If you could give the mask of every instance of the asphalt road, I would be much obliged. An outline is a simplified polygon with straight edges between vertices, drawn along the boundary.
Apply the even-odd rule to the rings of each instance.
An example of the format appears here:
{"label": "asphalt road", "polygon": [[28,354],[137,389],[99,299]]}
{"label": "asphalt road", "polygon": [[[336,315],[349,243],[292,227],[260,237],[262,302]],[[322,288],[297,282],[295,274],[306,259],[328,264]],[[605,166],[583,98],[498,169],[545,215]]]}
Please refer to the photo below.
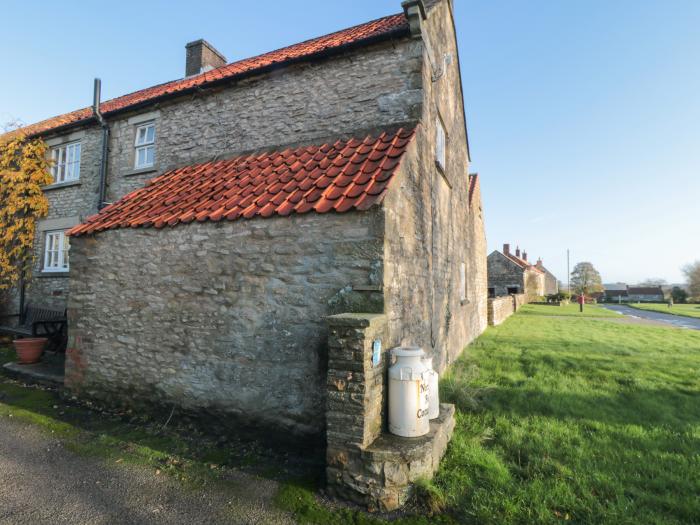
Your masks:
{"label": "asphalt road", "polygon": [[691,329],[700,330],[700,319],[679,316],[651,311],[642,310],[623,305],[600,304],[606,308],[630,316],[660,322],[677,327]]}
{"label": "asphalt road", "polygon": [[275,509],[272,500],[278,488],[275,482],[240,473],[225,490],[212,487],[199,490],[184,487],[171,477],[157,473],[151,469],[107,463],[101,460],[77,455],[65,449],[61,441],[48,435],[31,425],[3,416],[0,420],[0,524],[7,525],[158,524],[294,524],[290,517]]}

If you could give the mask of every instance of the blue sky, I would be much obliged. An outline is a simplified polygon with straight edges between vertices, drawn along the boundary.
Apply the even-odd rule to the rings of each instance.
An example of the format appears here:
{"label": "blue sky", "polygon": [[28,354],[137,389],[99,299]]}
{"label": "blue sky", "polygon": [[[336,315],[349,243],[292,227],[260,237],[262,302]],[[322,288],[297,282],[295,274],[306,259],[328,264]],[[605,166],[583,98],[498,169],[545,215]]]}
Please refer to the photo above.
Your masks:
{"label": "blue sky", "polygon": [[[572,261],[589,260],[601,271],[604,281],[634,281],[657,276],[674,282],[682,280],[680,266],[700,258],[700,155],[700,3],[693,0],[589,0],[585,1],[533,0],[474,1],[456,0],[456,18],[474,172],[481,174],[490,251],[506,242],[526,248],[532,259],[541,256],[553,272],[565,280],[567,247],[571,249]],[[29,123],[91,104],[92,78],[101,76],[106,99],[183,76],[185,43],[198,38],[208,38],[231,62],[401,10],[399,0],[229,2],[202,0],[197,2],[159,1],[149,2],[119,1],[119,9],[105,9],[88,1],[51,2],[4,0],[0,47],[13,53],[4,59],[0,90],[0,123],[15,117]]]}

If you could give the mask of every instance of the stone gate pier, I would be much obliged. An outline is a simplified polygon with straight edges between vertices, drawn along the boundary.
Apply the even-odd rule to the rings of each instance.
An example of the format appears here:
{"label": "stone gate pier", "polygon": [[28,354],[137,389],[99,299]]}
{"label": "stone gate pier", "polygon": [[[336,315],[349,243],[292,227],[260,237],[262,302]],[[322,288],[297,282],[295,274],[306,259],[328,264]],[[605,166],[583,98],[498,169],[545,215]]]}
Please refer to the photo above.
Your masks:
{"label": "stone gate pier", "polygon": [[332,315],[327,318],[329,329],[326,415],[327,457],[326,474],[328,491],[330,495],[366,506],[371,511],[390,511],[402,507],[412,495],[414,482],[419,478],[432,478],[446,450],[455,426],[454,405],[442,403],[439,417],[431,421],[429,434],[416,438],[403,438],[387,433],[387,371],[390,364],[388,349],[384,348],[383,342],[388,341],[387,320],[384,314],[352,314]]}

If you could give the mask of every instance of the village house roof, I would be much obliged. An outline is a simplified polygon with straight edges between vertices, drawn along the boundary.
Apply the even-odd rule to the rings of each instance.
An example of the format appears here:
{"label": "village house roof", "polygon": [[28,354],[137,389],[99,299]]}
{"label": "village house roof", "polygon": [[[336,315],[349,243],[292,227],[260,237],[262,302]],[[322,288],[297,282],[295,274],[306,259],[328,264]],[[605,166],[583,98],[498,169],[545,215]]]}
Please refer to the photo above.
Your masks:
{"label": "village house roof", "polygon": [[394,132],[358,139],[340,140],[332,144],[315,145],[239,156],[231,159],[193,165],[173,170],[151,180],[142,188],[130,193],[68,232],[72,236],[95,233],[110,229],[125,228],[174,226],[181,223],[245,219],[308,213],[346,212],[353,209],[365,210],[382,200],[407,148],[415,134],[415,129],[400,129]]}
{"label": "village house roof", "polygon": [[[402,13],[385,17],[326,35],[253,57],[234,62],[200,74],[147,88],[101,103],[101,112],[107,117],[125,111],[139,108],[173,96],[178,96],[204,88],[240,79],[255,74],[260,74],[296,63],[318,59],[329,55],[372,44],[376,42],[409,34],[409,26],[405,15]],[[19,132],[32,136],[87,123],[95,119],[92,107],[87,107],[36,123],[5,135],[9,135]]]}
{"label": "village house roof", "polygon": [[633,295],[663,295],[663,291],[661,287],[657,286],[651,287],[628,287],[628,294]]}
{"label": "village house roof", "polygon": [[627,289],[606,289],[604,292],[606,297],[616,297],[620,296],[623,297],[627,297],[628,293]]}
{"label": "village house roof", "polygon": [[525,260],[510,253],[503,253],[504,256],[513,262],[524,270],[531,269],[539,273],[545,273],[544,271],[536,266],[531,264]]}

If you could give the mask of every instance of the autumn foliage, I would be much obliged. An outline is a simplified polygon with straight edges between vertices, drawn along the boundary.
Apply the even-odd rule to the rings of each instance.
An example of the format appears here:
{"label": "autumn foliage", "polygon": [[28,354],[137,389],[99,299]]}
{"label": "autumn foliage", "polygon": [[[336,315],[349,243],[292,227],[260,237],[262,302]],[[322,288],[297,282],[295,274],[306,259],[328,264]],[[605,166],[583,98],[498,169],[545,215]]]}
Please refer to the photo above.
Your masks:
{"label": "autumn foliage", "polygon": [[47,146],[42,140],[30,140],[20,134],[15,134],[4,142],[0,142],[0,291],[6,290],[14,286],[23,274],[28,277],[31,272],[36,221],[46,216],[48,212],[48,201],[40,188],[52,181],[49,169],[49,162],[46,155]]}

